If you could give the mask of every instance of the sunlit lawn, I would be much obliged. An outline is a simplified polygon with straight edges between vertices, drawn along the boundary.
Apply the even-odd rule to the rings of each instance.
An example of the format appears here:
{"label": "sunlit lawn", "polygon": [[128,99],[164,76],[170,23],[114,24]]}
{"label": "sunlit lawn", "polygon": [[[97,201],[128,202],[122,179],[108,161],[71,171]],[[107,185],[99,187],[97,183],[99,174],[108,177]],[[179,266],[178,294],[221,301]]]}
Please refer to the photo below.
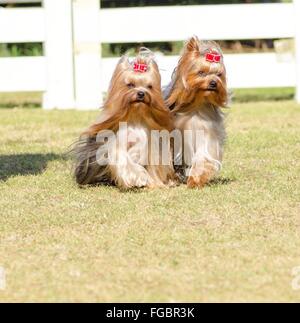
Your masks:
{"label": "sunlit lawn", "polygon": [[300,301],[300,290],[292,290],[292,268],[300,266],[300,108],[291,101],[279,102],[236,104],[228,111],[227,124],[229,135],[227,144],[223,170],[217,180],[203,190],[188,190],[183,184],[178,188],[124,193],[115,188],[101,187],[78,188],[72,179],[71,162],[62,155],[77,136],[96,116],[96,112],[44,111],[37,109],[0,109],[0,264],[6,271],[6,289],[0,292],[0,301],[251,301]]}

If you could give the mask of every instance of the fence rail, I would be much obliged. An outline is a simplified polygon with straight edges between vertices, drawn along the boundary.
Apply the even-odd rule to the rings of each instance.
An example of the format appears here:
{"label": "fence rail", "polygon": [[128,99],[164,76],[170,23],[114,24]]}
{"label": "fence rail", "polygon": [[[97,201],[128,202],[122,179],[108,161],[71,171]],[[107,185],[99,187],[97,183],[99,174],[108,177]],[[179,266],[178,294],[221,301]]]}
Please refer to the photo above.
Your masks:
{"label": "fence rail", "polygon": [[46,42],[46,36],[45,23],[46,15],[45,10],[41,8],[10,8],[8,9],[4,8],[0,8],[0,43],[15,43],[38,42]]}
{"label": "fence rail", "polygon": [[[194,34],[203,39],[230,40],[237,39],[260,39],[295,38],[299,46],[300,12],[299,0],[291,3],[194,6],[105,9],[99,10],[99,0],[45,0],[42,8],[0,8],[0,43],[43,42],[45,50],[45,57],[0,58],[0,92],[17,91],[45,91],[44,108],[97,108],[101,99],[101,92],[105,91],[117,60],[112,58],[101,58],[99,43],[131,42],[172,41],[183,40]],[[274,53],[254,54],[234,54],[225,56],[230,86],[236,88],[297,86],[300,90],[300,69],[294,57],[288,60],[282,60]],[[172,71],[176,65],[178,58],[158,55],[157,59],[160,65],[164,83],[168,82]],[[296,51],[296,56],[299,60],[300,51]],[[18,1],[11,2],[36,2],[37,1]],[[296,97],[300,101],[299,90]],[[9,2],[0,0],[0,4]]]}
{"label": "fence rail", "polygon": [[175,41],[182,40],[196,33],[200,38],[220,40],[247,39],[288,38],[295,36],[294,15],[293,3],[274,3],[272,4],[256,4],[206,5],[196,6],[162,7],[108,9],[103,9],[101,13],[100,24],[100,32],[102,42],[122,42],[159,41]]}
{"label": "fence rail", "polygon": [[[195,6],[169,7],[127,8],[115,9],[102,9],[99,14],[99,24],[97,35],[99,42],[108,43],[166,41],[180,41],[196,33],[200,38],[207,39],[227,40],[242,39],[256,39],[289,38],[295,37],[296,31],[294,19],[294,5],[290,3],[256,4]],[[1,8],[0,13],[0,41],[8,43],[15,42],[46,42],[45,20],[46,16],[45,10],[41,8]],[[85,28],[80,31],[86,38]]]}

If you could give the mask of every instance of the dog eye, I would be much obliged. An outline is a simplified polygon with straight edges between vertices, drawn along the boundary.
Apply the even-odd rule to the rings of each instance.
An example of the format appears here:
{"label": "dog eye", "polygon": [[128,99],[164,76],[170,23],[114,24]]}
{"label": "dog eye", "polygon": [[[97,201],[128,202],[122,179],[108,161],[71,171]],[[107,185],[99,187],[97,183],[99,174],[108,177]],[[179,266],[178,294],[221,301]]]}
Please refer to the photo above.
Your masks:
{"label": "dog eye", "polygon": [[223,73],[218,73],[217,75],[218,77],[222,77],[223,75]]}
{"label": "dog eye", "polygon": [[153,88],[153,86],[152,85],[148,85],[148,89],[152,90]]}
{"label": "dog eye", "polygon": [[204,77],[208,75],[204,72],[202,71],[201,71],[199,72],[199,76]]}
{"label": "dog eye", "polygon": [[129,88],[135,88],[135,84],[133,83],[128,83],[127,86]]}

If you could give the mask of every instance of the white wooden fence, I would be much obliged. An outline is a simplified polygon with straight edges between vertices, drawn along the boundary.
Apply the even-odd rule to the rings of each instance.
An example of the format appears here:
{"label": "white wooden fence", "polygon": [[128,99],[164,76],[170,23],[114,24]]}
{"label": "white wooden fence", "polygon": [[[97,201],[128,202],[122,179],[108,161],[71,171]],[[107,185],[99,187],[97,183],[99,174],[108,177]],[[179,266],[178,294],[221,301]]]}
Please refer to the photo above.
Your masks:
{"label": "white wooden fence", "polygon": [[[0,58],[0,92],[35,91],[44,91],[43,105],[44,109],[61,108],[94,109],[99,107],[101,100],[101,93],[106,90],[117,59],[101,57],[100,43],[168,41],[184,40],[195,34],[204,39],[215,39],[219,40],[291,38],[296,38],[296,55],[287,60],[280,60],[275,53],[247,54],[234,54],[225,56],[228,73],[229,86],[233,88],[274,87],[297,86],[296,100],[300,103],[300,0],[296,0],[292,3],[193,6],[175,7],[157,7],[110,9],[99,9],[99,0],[43,0],[43,8],[0,8],[0,43],[40,42],[44,43],[45,57]],[[157,55],[157,59],[160,66],[164,85],[168,82],[179,57]]]}

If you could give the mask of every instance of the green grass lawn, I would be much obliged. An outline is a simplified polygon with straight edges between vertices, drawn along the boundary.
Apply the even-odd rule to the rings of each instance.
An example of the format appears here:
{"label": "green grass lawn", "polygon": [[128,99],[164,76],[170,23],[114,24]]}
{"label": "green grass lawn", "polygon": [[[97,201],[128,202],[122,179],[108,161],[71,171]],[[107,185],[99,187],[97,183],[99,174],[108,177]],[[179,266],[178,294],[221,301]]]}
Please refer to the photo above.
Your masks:
{"label": "green grass lawn", "polygon": [[124,193],[115,188],[101,187],[78,188],[72,179],[71,162],[62,155],[77,136],[96,116],[96,112],[46,111],[35,109],[0,109],[0,264],[6,271],[6,289],[0,292],[0,301],[214,301],[300,301],[300,290],[292,289],[292,270],[300,264],[300,107],[289,101],[262,103],[236,103],[228,113],[227,124],[229,135],[227,144],[223,170],[217,180],[203,190],[189,190],[183,185],[173,189],[145,190]]}
{"label": "green grass lawn", "polygon": [[[232,94],[234,102],[245,103],[243,102],[272,101],[292,100],[295,95],[295,88],[291,87],[286,87],[282,88],[265,88],[243,89],[233,89]],[[42,103],[42,92],[22,92],[20,93],[0,93],[0,108],[15,108],[32,107],[39,108]]]}

